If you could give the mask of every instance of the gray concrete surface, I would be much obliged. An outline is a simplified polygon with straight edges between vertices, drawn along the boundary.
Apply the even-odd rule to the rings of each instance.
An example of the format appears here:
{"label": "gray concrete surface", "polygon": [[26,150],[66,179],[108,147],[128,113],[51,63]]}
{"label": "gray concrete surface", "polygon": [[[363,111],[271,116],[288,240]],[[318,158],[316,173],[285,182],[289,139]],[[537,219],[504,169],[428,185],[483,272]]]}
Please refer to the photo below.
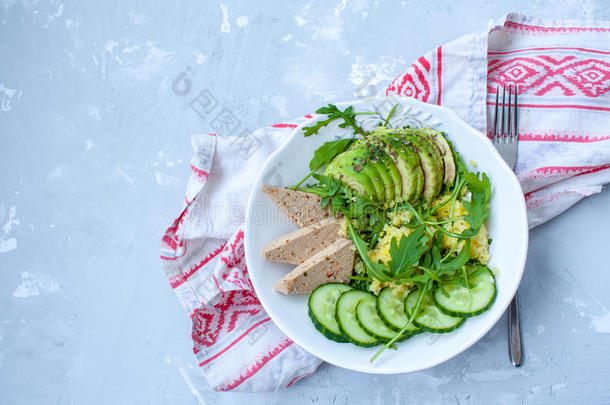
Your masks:
{"label": "gray concrete surface", "polygon": [[[486,25],[489,20],[510,11],[542,16],[610,19],[610,3],[603,1],[429,1],[253,2],[227,0],[223,2],[106,0],[102,2],[6,0],[0,6],[0,369],[0,404],[171,404],[374,403],[547,404],[610,403],[610,312],[608,244],[610,193],[590,197],[565,214],[532,232],[529,257],[521,292],[525,364],[516,370],[507,361],[505,319],[473,348],[441,366],[411,375],[369,376],[325,365],[313,376],[282,392],[252,395],[210,392],[191,354],[190,323],[163,276],[158,257],[159,236],[181,207],[191,153],[189,134],[209,130],[209,120],[190,109],[190,97],[205,89],[240,118],[244,127],[253,129],[307,113],[327,102],[357,98],[363,82],[379,91],[413,59],[439,44]],[[184,71],[192,84],[187,98],[171,87],[173,80]]]}

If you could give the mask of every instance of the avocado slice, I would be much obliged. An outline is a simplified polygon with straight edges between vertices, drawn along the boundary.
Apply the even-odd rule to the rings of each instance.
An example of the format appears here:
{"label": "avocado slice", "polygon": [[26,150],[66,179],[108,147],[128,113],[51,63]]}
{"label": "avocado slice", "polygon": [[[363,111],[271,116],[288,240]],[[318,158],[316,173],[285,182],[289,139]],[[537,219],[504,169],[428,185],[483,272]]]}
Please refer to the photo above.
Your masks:
{"label": "avocado slice", "polygon": [[382,200],[386,202],[394,201],[395,196],[395,188],[393,180],[390,175],[389,171],[382,162],[383,157],[378,155],[386,153],[382,151],[376,153],[377,156],[372,156],[370,164],[372,164],[377,171],[381,180],[383,191],[383,196]]}
{"label": "avocado slice", "polygon": [[443,160],[444,166],[444,177],[443,182],[446,184],[453,184],[455,179],[456,173],[456,167],[452,149],[451,148],[448,141],[442,133],[431,128],[424,128],[423,130],[430,135],[435,142],[441,154]]}
{"label": "avocado slice", "polygon": [[421,193],[424,183],[424,178],[418,155],[404,141],[401,135],[381,127],[368,137],[372,143],[374,142],[381,146],[391,159],[398,171],[401,179],[401,196],[404,201],[408,201],[418,197]]}
{"label": "avocado slice", "polygon": [[358,193],[370,199],[377,201],[383,201],[385,198],[385,191],[381,175],[377,169],[375,163],[370,161],[368,151],[365,145],[360,142],[355,142],[351,148],[337,156],[329,165],[324,174],[337,178]]}
{"label": "avocado slice", "polygon": [[430,199],[440,193],[443,184],[444,172],[444,168],[441,154],[436,144],[431,136],[420,131],[411,130],[410,134],[406,135],[418,151],[422,165],[422,169],[424,174],[424,184],[423,195],[426,199]]}
{"label": "avocado slice", "polygon": [[387,169],[394,185],[394,199],[401,201],[403,200],[402,193],[402,178],[399,171],[392,158],[386,152],[381,162]]}
{"label": "avocado slice", "polygon": [[380,145],[374,142],[372,142],[367,138],[362,138],[361,141],[368,151],[369,160],[376,168],[383,182],[384,190],[384,201],[389,202],[395,200],[395,198],[401,198],[401,178],[398,170],[391,159]]}
{"label": "avocado slice", "polygon": [[429,199],[439,194],[444,183],[451,184],[455,179],[455,163],[449,143],[441,133],[430,128],[420,129],[394,129],[380,128],[369,135],[358,140],[346,151],[340,154],[328,165],[325,174],[338,179],[359,194],[373,200],[389,202],[396,200],[411,201],[418,198],[423,194],[424,198]]}
{"label": "avocado slice", "polygon": [[430,199],[439,193],[442,187],[444,175],[444,169],[441,154],[432,137],[421,130],[405,128],[406,129],[387,129],[383,132],[393,134],[400,144],[415,151],[419,158],[424,179],[423,190],[423,195],[426,199]]}
{"label": "avocado slice", "polygon": [[366,143],[361,140],[353,144],[350,150],[352,152],[352,156],[356,158],[353,162],[361,165],[363,171],[367,173],[371,179],[377,196],[376,201],[391,201],[386,199],[386,189],[387,173],[377,161],[376,157],[372,151],[367,145]]}
{"label": "avocado slice", "polygon": [[352,158],[345,158],[346,151],[336,157],[327,167],[324,172],[324,175],[336,178],[358,194],[367,198],[372,199],[376,199],[376,192],[371,179],[367,174],[362,172],[362,170],[357,170],[354,166]]}

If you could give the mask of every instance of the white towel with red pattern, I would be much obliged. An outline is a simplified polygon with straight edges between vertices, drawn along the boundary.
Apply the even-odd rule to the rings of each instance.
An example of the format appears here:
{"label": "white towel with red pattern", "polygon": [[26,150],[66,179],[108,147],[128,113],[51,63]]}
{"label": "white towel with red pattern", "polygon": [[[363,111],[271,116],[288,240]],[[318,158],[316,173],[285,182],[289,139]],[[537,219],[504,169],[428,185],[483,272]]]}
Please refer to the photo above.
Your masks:
{"label": "white towel with red pattern", "polygon": [[[520,117],[518,162],[515,170],[525,193],[530,229],[556,216],[586,196],[599,193],[610,180],[610,23],[595,21],[566,21],[536,19],[510,13],[483,32],[468,35],[440,47],[418,59],[389,85],[387,92],[449,107],[475,128],[486,132],[492,118],[497,86],[515,84],[519,86]],[[288,339],[272,322],[257,299],[248,275],[243,248],[243,224],[247,199],[253,182],[266,158],[287,139],[293,128],[310,116],[256,131],[248,137],[224,135],[198,135],[191,137],[195,154],[191,163],[192,172],[186,195],[187,205],[162,238],[161,257],[169,282],[193,321],[192,333],[193,349],[205,377],[213,389],[251,392],[279,390],[314,372],[321,362]]]}

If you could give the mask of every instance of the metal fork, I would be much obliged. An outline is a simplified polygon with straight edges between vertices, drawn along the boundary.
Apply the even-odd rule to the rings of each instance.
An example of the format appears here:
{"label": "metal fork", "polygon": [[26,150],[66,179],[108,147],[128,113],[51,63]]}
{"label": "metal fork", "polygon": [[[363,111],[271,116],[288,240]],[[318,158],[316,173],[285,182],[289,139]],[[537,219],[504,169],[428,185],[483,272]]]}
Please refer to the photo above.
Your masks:
{"label": "metal fork", "polygon": [[[518,98],[518,87],[515,85],[514,103],[511,102],[513,85],[509,85],[508,90],[508,101],[506,104],[506,86],[504,84],[502,94],[502,104],[499,103],[499,86],[497,87],[492,141],[497,150],[508,165],[513,171],[517,161],[518,147],[518,110],[517,106]],[[519,313],[518,291],[514,297],[508,309],[508,341],[509,357],[514,367],[520,366],[522,359],[522,348]],[[498,128],[498,118],[500,110],[500,125]]]}

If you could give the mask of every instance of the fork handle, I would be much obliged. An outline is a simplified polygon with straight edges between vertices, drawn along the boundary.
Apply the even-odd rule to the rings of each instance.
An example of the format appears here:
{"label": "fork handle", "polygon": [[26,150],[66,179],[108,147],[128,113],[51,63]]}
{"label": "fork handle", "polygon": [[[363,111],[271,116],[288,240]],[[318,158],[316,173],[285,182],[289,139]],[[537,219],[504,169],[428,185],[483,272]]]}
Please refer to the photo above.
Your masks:
{"label": "fork handle", "polygon": [[508,309],[508,342],[509,356],[513,366],[517,367],[521,365],[522,357],[522,347],[520,325],[519,312],[518,291],[514,297]]}

